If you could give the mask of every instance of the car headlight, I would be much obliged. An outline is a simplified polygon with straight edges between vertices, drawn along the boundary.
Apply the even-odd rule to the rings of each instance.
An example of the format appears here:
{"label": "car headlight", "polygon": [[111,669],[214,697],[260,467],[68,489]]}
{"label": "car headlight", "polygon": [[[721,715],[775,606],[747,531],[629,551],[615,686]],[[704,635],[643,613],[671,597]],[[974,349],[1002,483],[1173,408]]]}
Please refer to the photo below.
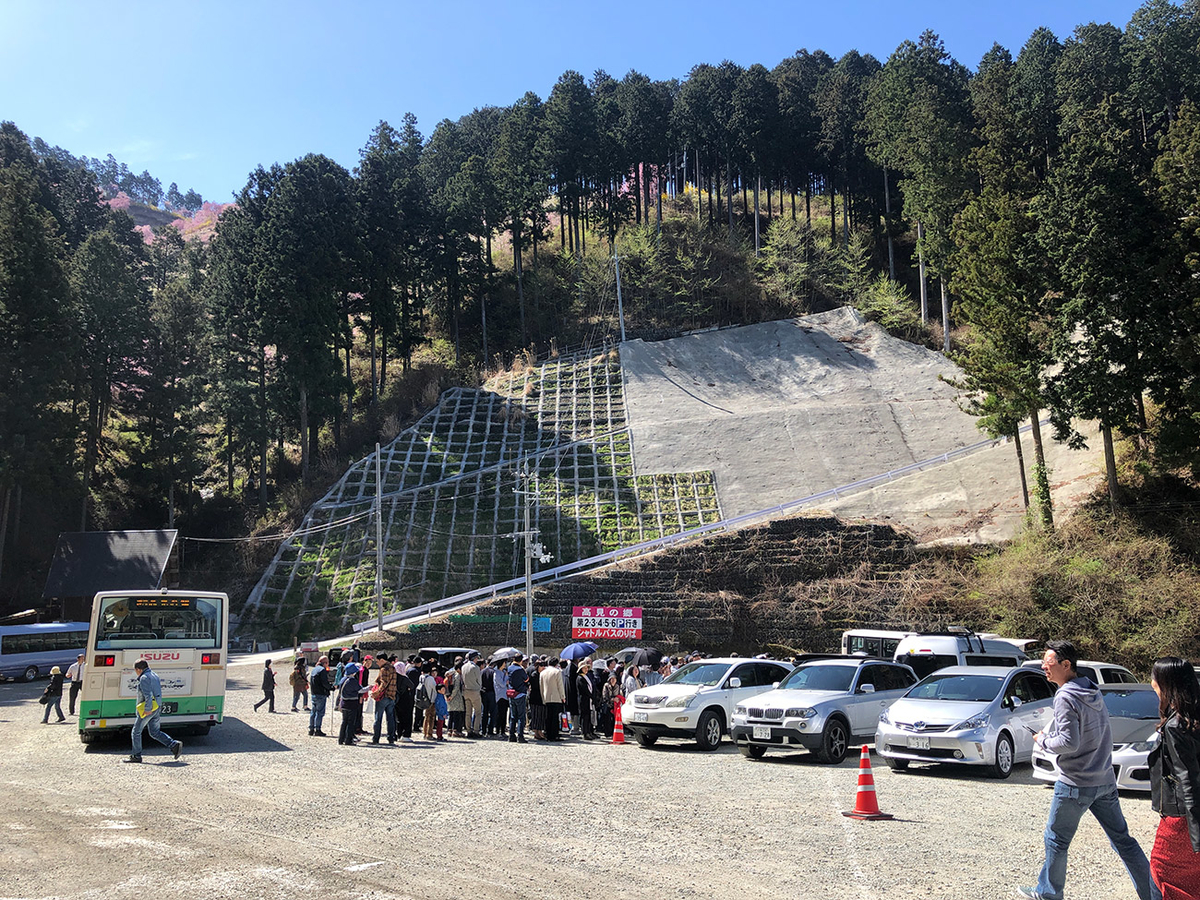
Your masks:
{"label": "car headlight", "polygon": [[695,693],[691,695],[687,695],[674,697],[666,701],[663,705],[664,708],[670,708],[674,709],[688,707],[695,697]]}
{"label": "car headlight", "polygon": [[817,715],[815,708],[790,708],[785,711],[785,716],[789,718],[811,718]]}
{"label": "car headlight", "polygon": [[890,718],[887,711],[883,710],[880,714],[878,720],[879,724],[890,724]]}
{"label": "car headlight", "polygon": [[1149,739],[1131,745],[1131,750],[1138,752],[1148,752],[1154,749],[1158,743],[1157,734]]}
{"label": "car headlight", "polygon": [[985,713],[971,717],[952,728],[951,731],[965,730],[969,730],[986,727],[990,721],[990,715]]}

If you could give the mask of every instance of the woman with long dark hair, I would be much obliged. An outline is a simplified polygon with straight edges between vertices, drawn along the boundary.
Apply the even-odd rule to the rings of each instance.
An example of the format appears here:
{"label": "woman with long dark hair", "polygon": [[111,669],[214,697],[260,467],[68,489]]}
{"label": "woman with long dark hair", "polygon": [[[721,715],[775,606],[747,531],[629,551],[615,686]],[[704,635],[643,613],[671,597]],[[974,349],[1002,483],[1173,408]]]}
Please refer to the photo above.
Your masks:
{"label": "woman with long dark hair", "polygon": [[1200,690],[1195,671],[1189,661],[1176,657],[1163,657],[1154,662],[1150,681],[1159,698],[1160,721],[1158,746],[1149,754],[1153,809],[1161,815],[1150,859],[1151,873],[1165,900],[1183,900],[1200,896]]}

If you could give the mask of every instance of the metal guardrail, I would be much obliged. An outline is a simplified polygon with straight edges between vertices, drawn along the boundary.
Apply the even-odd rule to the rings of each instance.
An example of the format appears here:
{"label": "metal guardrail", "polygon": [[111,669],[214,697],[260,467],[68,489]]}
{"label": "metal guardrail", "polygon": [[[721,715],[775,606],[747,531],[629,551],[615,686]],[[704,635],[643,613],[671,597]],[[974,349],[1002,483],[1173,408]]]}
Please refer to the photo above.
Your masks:
{"label": "metal guardrail", "polygon": [[[731,530],[768,518],[788,513],[821,500],[838,499],[844,494],[852,493],[894,480],[1006,442],[1007,437],[980,441],[897,469],[842,485],[798,499],[649,541],[579,560],[535,573],[532,577],[534,584],[557,580],[587,570],[597,570],[624,559],[641,555],[710,533]],[[384,626],[408,622],[439,613],[448,613],[524,585],[524,577],[520,576],[383,616]],[[377,618],[352,625],[354,632],[362,632],[378,626]],[[1018,430],[1023,433],[1030,431],[1033,425],[1025,425]],[[1045,425],[1049,420],[1042,420],[1040,424]]]}

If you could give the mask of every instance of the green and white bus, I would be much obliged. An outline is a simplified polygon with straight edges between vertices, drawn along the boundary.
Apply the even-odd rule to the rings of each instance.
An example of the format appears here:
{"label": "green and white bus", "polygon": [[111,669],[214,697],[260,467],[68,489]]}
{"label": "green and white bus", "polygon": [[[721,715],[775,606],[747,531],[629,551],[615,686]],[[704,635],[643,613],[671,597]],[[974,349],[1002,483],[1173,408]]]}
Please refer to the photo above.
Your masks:
{"label": "green and white bus", "polygon": [[82,743],[91,743],[101,735],[130,729],[135,722],[136,686],[135,661],[144,657],[159,677],[162,685],[164,730],[182,724],[203,733],[222,722],[228,657],[228,597],[221,593],[194,591],[155,591],[114,591],[98,593],[94,598],[87,649],[84,682],[80,696],[79,729]]}

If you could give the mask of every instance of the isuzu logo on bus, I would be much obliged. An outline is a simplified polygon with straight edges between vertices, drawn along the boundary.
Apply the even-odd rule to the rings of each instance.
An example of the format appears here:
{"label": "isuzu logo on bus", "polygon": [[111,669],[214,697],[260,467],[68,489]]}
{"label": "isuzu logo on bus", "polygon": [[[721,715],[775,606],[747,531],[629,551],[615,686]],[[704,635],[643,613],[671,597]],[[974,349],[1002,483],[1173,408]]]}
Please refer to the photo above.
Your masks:
{"label": "isuzu logo on bus", "polygon": [[142,658],[149,660],[177,660],[181,659],[181,654],[177,652],[169,652],[162,651],[158,652],[146,652],[142,654]]}

